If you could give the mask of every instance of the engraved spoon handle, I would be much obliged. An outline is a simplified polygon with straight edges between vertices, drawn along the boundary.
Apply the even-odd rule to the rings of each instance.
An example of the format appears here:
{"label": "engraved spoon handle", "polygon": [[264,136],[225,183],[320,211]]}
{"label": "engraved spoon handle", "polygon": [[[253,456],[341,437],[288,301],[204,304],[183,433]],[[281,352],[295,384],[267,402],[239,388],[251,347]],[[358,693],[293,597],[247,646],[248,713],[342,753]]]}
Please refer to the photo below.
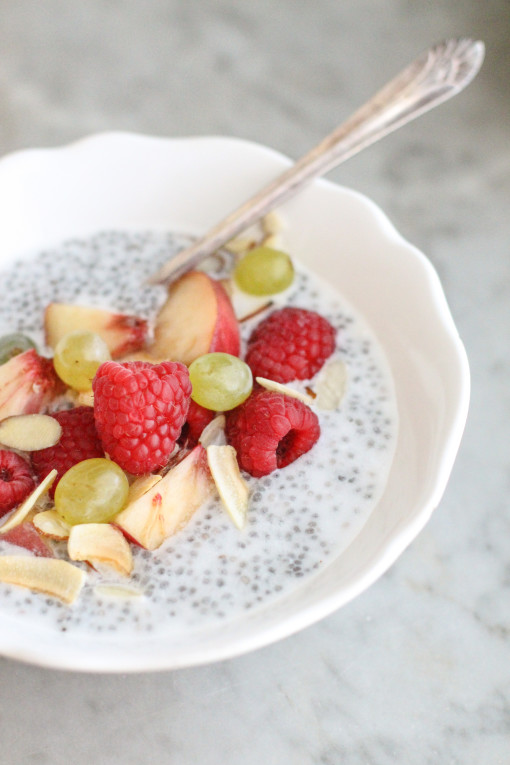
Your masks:
{"label": "engraved spoon handle", "polygon": [[197,264],[277,206],[294,195],[309,181],[324,174],[364,148],[460,92],[477,74],[484,59],[484,43],[466,38],[446,40],[425,52],[386,85],[350,117],[303,157],[189,247],[180,252],[151,277],[150,282],[154,284],[172,281]]}

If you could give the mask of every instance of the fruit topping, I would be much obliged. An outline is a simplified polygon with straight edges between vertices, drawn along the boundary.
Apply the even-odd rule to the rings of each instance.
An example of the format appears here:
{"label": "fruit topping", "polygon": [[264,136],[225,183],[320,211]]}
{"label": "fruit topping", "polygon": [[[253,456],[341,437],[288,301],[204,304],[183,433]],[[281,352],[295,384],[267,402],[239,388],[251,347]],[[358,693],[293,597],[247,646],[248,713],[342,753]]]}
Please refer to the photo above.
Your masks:
{"label": "fruit topping", "polygon": [[320,427],[316,414],[300,400],[268,391],[256,391],[238,408],[227,414],[226,421],[226,433],[228,442],[236,449],[239,466],[253,476],[260,477],[268,474],[278,468],[285,467],[312,448],[320,436]]}
{"label": "fruit topping", "polygon": [[257,326],[249,339],[246,360],[252,371],[254,377],[259,376],[283,383],[298,379],[308,379],[317,373],[335,349],[335,329],[328,321],[315,312],[300,308],[286,307],[272,313]]}
{"label": "fruit topping", "polygon": [[60,599],[69,604],[76,599],[84,583],[86,576],[81,569],[64,560],[40,557],[6,555],[0,557],[0,581],[25,587]]}
{"label": "fruit topping", "polygon": [[148,334],[148,322],[143,318],[136,316],[111,312],[100,308],[52,302],[47,306],[44,317],[45,340],[48,346],[55,349],[59,341],[70,332],[80,330],[86,330],[98,334],[107,345],[112,358],[118,358],[140,349],[145,344]]}
{"label": "fruit topping", "polygon": [[16,356],[28,350],[36,348],[35,343],[28,337],[20,333],[14,333],[0,337],[0,365],[5,363],[15,356]]}
{"label": "fruit topping", "polygon": [[294,279],[294,269],[291,258],[284,252],[262,245],[251,250],[241,257],[234,270],[233,277],[238,287],[245,292],[252,295],[263,296],[272,295],[283,291],[291,285]]}
{"label": "fruit topping", "polygon": [[195,446],[198,442],[204,430],[215,417],[214,411],[201,406],[191,398],[186,421],[182,429],[179,439],[179,443],[190,447]]}
{"label": "fruit topping", "polygon": [[63,410],[50,416],[59,424],[62,432],[59,442],[54,446],[32,452],[31,459],[33,467],[39,479],[44,478],[52,468],[57,470],[57,477],[50,491],[52,497],[62,475],[74,465],[84,460],[104,456],[102,445],[96,430],[93,409],[85,406],[80,406],[69,410]]}
{"label": "fruit topping", "polygon": [[249,495],[249,488],[246,482],[241,476],[234,447],[227,445],[209,445],[206,450],[209,467],[215,484],[224,507],[238,529],[242,529],[246,523]]}
{"label": "fruit topping", "polygon": [[59,515],[71,526],[79,524],[92,523],[102,523],[110,521],[126,504],[129,488],[128,480],[124,472],[116,463],[104,458],[94,458],[85,460],[74,465],[62,476],[55,490],[55,508]]}
{"label": "fruit topping", "polygon": [[0,421],[0,443],[9,448],[24,451],[34,451],[53,446],[59,441],[62,431],[60,424],[52,416],[41,414],[27,414],[25,415],[14,415]]}
{"label": "fruit topping", "polygon": [[56,471],[52,470],[38,486],[34,488],[33,478],[28,494],[10,517],[3,524],[0,528],[0,534],[4,534],[23,522],[29,515],[43,495],[49,490],[56,476]]}
{"label": "fruit topping", "polygon": [[94,380],[94,413],[97,430],[106,453],[127,472],[137,475],[153,472],[166,465],[173,450],[187,416],[191,390],[188,370],[184,365],[176,362],[163,362],[157,365],[144,362],[106,362],[99,369]]}
{"label": "fruit topping", "polygon": [[36,556],[49,558],[54,557],[53,552],[47,542],[41,537],[32,521],[24,521],[4,533],[1,534],[1,539],[13,545],[24,548]]}
{"label": "fruit topping", "polygon": [[76,391],[89,391],[92,387],[92,381],[99,366],[110,358],[110,353],[107,345],[103,339],[96,333],[84,330],[76,330],[65,335],[60,339],[55,348],[53,363],[56,371],[61,380]]}
{"label": "fruit topping", "polygon": [[157,315],[154,333],[154,341],[149,350],[154,357],[171,359],[188,365],[201,355],[212,352],[223,352],[238,356],[240,351],[240,339],[238,322],[230,300],[222,284],[202,271],[190,271],[171,285],[167,299]]}
{"label": "fruit topping", "polygon": [[33,490],[35,485],[30,466],[25,459],[16,453],[5,450],[0,450],[0,517],[4,515],[22,502],[30,495]]}
{"label": "fruit topping", "polygon": [[190,519],[194,513],[205,501],[211,493],[214,486],[208,466],[206,451],[200,444],[194,448],[183,460],[169,470],[161,480],[149,490],[130,503],[114,518],[113,523],[121,529],[128,539],[149,550],[153,550],[159,547],[165,539],[179,531]]}
{"label": "fruit topping", "polygon": [[113,569],[122,575],[127,576],[131,573],[133,566],[133,559],[131,549],[122,532],[110,524],[102,523],[87,523],[73,526],[70,531],[68,543],[68,552],[70,560],[79,561],[86,561],[95,568],[105,566]]}
{"label": "fruit topping", "polygon": [[243,402],[250,395],[253,385],[252,373],[248,365],[237,357],[224,353],[210,353],[199,357],[189,366],[189,371],[192,388],[191,398],[200,405],[214,411],[226,411],[234,408]]}
{"label": "fruit topping", "polygon": [[64,392],[64,386],[55,373],[52,361],[38,355],[35,350],[30,349],[12,358],[4,364],[0,365],[0,420],[12,415],[36,413],[44,410],[52,401],[55,397]]}

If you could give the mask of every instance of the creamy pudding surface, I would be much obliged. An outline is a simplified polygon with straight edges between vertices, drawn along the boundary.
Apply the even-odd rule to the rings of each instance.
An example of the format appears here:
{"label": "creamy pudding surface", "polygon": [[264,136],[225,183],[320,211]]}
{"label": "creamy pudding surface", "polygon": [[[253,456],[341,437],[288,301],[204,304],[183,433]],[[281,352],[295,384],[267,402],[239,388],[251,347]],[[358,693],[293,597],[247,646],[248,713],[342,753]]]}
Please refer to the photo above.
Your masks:
{"label": "creamy pudding surface", "polygon": [[[24,589],[0,583],[0,610],[8,615],[24,617],[57,631],[106,633],[124,632],[144,634],[162,630],[183,631],[233,619],[286,595],[330,563],[350,544],[370,515],[384,488],[395,448],[398,418],[392,379],[383,353],[366,321],[334,289],[296,262],[296,280],[276,305],[292,305],[318,311],[337,329],[337,350],[332,358],[340,358],[347,367],[347,391],[337,411],[318,411],[322,435],[312,450],[284,469],[258,479],[246,476],[251,492],[248,524],[239,532],[215,498],[199,509],[186,527],[153,553],[133,546],[134,572],[128,580],[114,574],[98,573],[86,566],[87,581],[77,601],[71,606]],[[102,232],[86,239],[70,241],[2,268],[1,332],[26,332],[45,353],[42,327],[44,308],[52,301],[93,305],[152,318],[165,298],[166,289],[146,285],[146,278],[190,240],[162,232]],[[267,311],[241,324],[242,336],[245,340]],[[0,541],[0,554],[22,554],[26,551]],[[65,544],[56,547],[57,555],[65,556]],[[293,386],[304,391],[304,383]]]}

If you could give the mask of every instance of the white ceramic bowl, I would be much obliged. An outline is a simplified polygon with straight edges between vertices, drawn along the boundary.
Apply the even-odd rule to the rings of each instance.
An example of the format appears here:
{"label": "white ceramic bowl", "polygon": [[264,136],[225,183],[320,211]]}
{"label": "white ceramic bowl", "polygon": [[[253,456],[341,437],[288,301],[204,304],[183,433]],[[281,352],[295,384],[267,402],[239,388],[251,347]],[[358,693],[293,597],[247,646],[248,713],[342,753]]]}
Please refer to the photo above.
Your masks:
{"label": "white ceramic bowl", "polygon": [[[276,641],[319,620],[351,600],[384,573],[421,530],[440,501],[454,461],[466,419],[469,395],[469,372],[465,352],[454,326],[438,277],[426,257],[400,236],[376,204],[357,193],[320,179],[284,206],[289,250],[306,264],[313,251],[312,269],[334,283],[349,302],[367,319],[384,349],[394,378],[399,414],[399,429],[395,455],[383,496],[353,543],[314,578],[305,581],[295,592],[222,626],[210,627],[173,638],[170,633],[135,639],[117,634],[113,639],[57,633],[0,613],[0,652],[7,656],[54,667],[104,671],[137,671],[179,667],[224,659]],[[229,138],[164,139],[114,133],[90,137],[60,149],[22,151],[0,161],[0,256],[3,262],[69,239],[111,229],[171,230],[195,235],[204,231],[290,164],[287,158],[264,147]]]}

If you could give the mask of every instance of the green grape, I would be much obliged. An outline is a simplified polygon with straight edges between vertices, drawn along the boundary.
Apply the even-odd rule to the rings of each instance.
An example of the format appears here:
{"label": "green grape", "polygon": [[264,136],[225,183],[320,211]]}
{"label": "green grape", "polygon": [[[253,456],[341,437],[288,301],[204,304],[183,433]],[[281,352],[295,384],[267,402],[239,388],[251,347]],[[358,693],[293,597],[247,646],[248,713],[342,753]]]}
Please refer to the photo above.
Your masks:
{"label": "green grape", "polygon": [[251,250],[239,260],[234,270],[233,276],[236,283],[242,291],[252,295],[262,296],[276,294],[286,289],[292,284],[294,277],[294,269],[291,259],[286,253],[264,246],[260,246]]}
{"label": "green grape", "polygon": [[35,343],[28,337],[20,333],[14,333],[0,337],[0,364],[4,364],[13,357],[31,349],[35,349],[36,347]]}
{"label": "green grape", "polygon": [[111,356],[107,345],[103,339],[96,333],[78,330],[67,334],[57,343],[54,354],[54,367],[59,377],[72,388],[78,391],[89,391],[92,387],[92,381],[99,366],[104,362],[110,360]]}
{"label": "green grape", "polygon": [[93,458],[79,462],[69,469],[61,478],[56,487],[54,498],[56,510],[63,519],[71,525],[86,523],[100,523],[110,521],[126,504],[129,488],[128,480],[124,472],[116,463],[104,458]]}
{"label": "green grape", "polygon": [[247,364],[237,357],[226,353],[215,352],[203,355],[192,362],[189,368],[190,379],[192,386],[192,398],[197,404],[214,411],[226,411],[234,408],[240,404],[250,395],[253,385],[252,373]]}

